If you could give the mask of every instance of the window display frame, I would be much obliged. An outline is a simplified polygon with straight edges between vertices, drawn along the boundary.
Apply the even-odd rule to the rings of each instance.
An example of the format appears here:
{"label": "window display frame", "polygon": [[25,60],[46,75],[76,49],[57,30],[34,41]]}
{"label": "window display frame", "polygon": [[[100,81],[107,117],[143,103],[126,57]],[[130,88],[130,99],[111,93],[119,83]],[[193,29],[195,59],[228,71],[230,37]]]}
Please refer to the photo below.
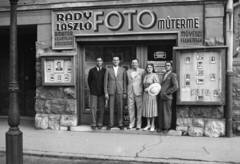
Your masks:
{"label": "window display frame", "polygon": [[[227,46],[218,46],[214,47],[174,47],[173,52],[174,55],[176,60],[176,72],[178,76],[179,82],[179,90],[178,90],[176,95],[177,97],[176,101],[177,105],[225,105],[226,83],[226,60]],[[219,71],[217,73],[220,75],[218,80],[219,86],[218,85],[219,91],[221,88],[221,95],[210,95],[213,97],[219,96],[217,100],[204,101],[204,93],[207,98],[208,95],[209,97],[209,89],[207,88],[207,84],[204,84],[206,80],[205,79],[208,75],[204,75],[205,72],[203,66],[200,67],[199,64],[204,64],[208,66],[210,62],[210,64],[216,64],[215,57],[213,63],[212,60],[207,63],[208,61],[203,62],[204,58],[203,57],[195,60],[199,62],[203,61],[200,63],[194,64],[197,66],[196,70],[198,71],[202,71],[203,75],[197,75],[197,71],[195,76],[196,82],[195,87],[200,85],[204,86],[205,89],[200,89],[201,95],[200,93],[198,97],[196,94],[198,93],[195,93],[196,99],[194,100],[190,100],[194,94],[192,90],[200,90],[195,88],[196,89],[189,87],[191,86],[186,87],[186,84],[182,84],[182,81],[186,81],[185,77],[184,70],[188,67],[186,66],[184,69],[184,65],[190,65],[189,64],[189,63],[181,65],[181,56],[185,56],[183,54],[191,53],[192,54],[191,58],[191,62],[194,62],[193,57],[196,56],[194,53],[207,55],[205,57],[211,58],[211,56],[207,56],[212,52],[217,53],[219,56],[219,64],[217,69],[215,69]],[[187,100],[182,100],[180,96],[181,96],[181,92],[189,93],[190,91],[190,97],[189,101]],[[210,77],[213,73],[209,75],[209,79],[212,82],[218,81],[215,78],[216,74],[214,74],[214,79],[213,81]],[[186,92],[181,90],[184,88]],[[215,93],[215,90],[211,91]],[[183,77],[185,80],[182,80]],[[218,70],[221,69],[221,71]],[[205,92],[206,89],[206,93],[203,92]],[[192,74],[191,77],[192,79]],[[197,78],[200,77],[202,78]]]}
{"label": "window display frame", "polygon": [[[42,85],[45,86],[75,86],[75,60],[74,55],[64,55],[58,56],[60,55],[55,55],[53,56],[41,56],[42,77]],[[56,75],[59,79],[59,81],[50,82],[51,80],[52,79],[47,79],[47,74],[51,78],[50,76],[53,75],[53,80]],[[52,61],[53,65],[49,67],[52,69],[48,70],[46,69],[47,67],[46,65],[47,61],[48,60]],[[70,61],[71,65],[71,67],[64,68],[64,64],[66,60]],[[52,74],[46,73],[50,71],[52,72]],[[61,65],[59,67],[58,69],[57,65]],[[64,82],[63,79],[66,79]],[[49,65],[51,65],[50,63]],[[71,69],[68,69],[69,68]],[[53,69],[55,70],[52,70]]]}

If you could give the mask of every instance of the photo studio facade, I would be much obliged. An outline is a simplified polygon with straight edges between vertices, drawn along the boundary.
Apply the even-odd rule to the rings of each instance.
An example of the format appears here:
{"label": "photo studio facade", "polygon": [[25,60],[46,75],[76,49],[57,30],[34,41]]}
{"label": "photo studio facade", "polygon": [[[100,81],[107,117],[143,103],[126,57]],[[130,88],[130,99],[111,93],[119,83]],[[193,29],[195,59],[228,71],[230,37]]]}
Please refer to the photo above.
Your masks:
{"label": "photo studio facade", "polygon": [[[120,56],[120,65],[126,69],[131,69],[131,60],[137,58],[139,62],[139,66],[144,69],[148,63],[153,63],[157,74],[162,79],[165,62],[169,60],[173,62],[173,72],[177,73],[179,84],[179,89],[174,96],[173,105],[172,128],[181,131],[182,135],[219,137],[225,136],[226,130],[226,74],[227,54],[225,22],[226,18],[226,1],[161,1],[131,1],[78,1],[51,3],[33,3],[25,4],[18,2],[18,26],[19,45],[34,43],[30,52],[25,52],[23,48],[19,46],[19,61],[20,65],[18,70],[22,73],[19,78],[24,89],[29,91],[23,91],[26,98],[20,97],[23,106],[20,110],[22,116],[35,116],[35,128],[40,129],[68,130],[77,125],[90,125],[90,98],[87,80],[89,70],[96,66],[96,57],[101,57],[103,61],[103,67],[107,68],[112,65],[112,56]],[[6,114],[6,105],[9,100],[5,88],[7,84],[7,69],[2,66],[1,71],[6,70],[0,74],[5,81],[1,82],[2,97],[5,98],[0,110],[2,115]],[[123,111],[125,127],[129,122],[127,100],[124,100]],[[1,14],[6,23],[0,26],[3,30],[8,31],[6,27],[9,12],[2,12]],[[109,106],[105,105],[104,125],[108,125],[109,115]],[[0,63],[7,66],[8,57],[3,55]],[[20,36],[29,36],[30,40],[26,38]],[[25,51],[30,51],[28,45]],[[8,8],[0,8],[4,11]],[[30,74],[35,77],[30,78]]]}

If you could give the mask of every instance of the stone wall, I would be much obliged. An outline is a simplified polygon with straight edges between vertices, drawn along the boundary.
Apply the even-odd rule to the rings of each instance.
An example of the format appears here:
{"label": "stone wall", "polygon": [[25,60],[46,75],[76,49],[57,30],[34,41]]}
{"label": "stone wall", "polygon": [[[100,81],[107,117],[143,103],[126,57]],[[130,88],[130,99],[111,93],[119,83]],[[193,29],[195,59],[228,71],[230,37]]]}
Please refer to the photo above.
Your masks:
{"label": "stone wall", "polygon": [[233,131],[236,135],[240,135],[240,56],[236,58],[234,58],[233,65],[233,73],[234,71],[233,80],[233,102],[232,106],[233,122]]}
{"label": "stone wall", "polygon": [[203,136],[212,137],[216,137],[225,136],[225,126],[224,111],[223,106],[177,106],[177,123],[176,130],[178,131],[182,131],[182,135],[186,135],[198,137]]}
{"label": "stone wall", "polygon": [[42,86],[42,75],[41,60],[40,56],[43,54],[61,53],[63,54],[73,52],[71,51],[61,51],[56,52],[52,51],[50,42],[38,42],[36,45],[37,52],[36,56],[37,60],[36,65],[36,83],[37,87],[36,92],[36,98],[35,107],[36,113],[35,120],[35,125],[36,129],[44,129],[63,130],[67,130],[71,126],[77,126],[78,119],[77,114],[76,88],[77,87],[58,87]]}

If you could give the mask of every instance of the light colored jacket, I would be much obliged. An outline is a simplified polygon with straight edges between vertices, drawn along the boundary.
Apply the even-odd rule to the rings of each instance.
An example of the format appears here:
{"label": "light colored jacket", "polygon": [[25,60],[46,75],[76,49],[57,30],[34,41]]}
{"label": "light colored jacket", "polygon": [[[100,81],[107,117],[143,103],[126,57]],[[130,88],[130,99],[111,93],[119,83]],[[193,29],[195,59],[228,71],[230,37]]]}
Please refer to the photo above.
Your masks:
{"label": "light colored jacket", "polygon": [[126,81],[127,75],[126,77],[126,72],[125,68],[119,66],[118,69],[117,73],[117,77],[116,78],[115,73],[113,67],[108,68],[105,73],[104,82],[104,91],[105,95],[107,93],[112,95],[113,93],[114,95],[116,91],[119,94],[126,94]]}
{"label": "light colored jacket", "polygon": [[146,74],[144,69],[138,68],[137,68],[135,76],[133,78],[132,75],[133,69],[129,69],[127,72],[127,80],[128,78],[127,82],[128,86],[127,84],[127,94],[129,95],[134,93],[137,96],[139,96],[143,94],[143,81],[145,74]]}

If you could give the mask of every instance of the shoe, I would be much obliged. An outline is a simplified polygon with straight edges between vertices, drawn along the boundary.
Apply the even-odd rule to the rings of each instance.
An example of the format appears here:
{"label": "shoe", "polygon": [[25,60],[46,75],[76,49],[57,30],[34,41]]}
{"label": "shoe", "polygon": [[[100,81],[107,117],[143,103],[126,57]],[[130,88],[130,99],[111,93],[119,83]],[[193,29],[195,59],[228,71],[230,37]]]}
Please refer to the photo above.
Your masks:
{"label": "shoe", "polygon": [[150,130],[152,132],[156,131],[155,130],[155,127],[151,127]]}
{"label": "shoe", "polygon": [[166,133],[169,132],[170,129],[166,129],[162,132]]}
{"label": "shoe", "polygon": [[158,127],[157,132],[159,132],[163,131],[163,130],[159,128]]}
{"label": "shoe", "polygon": [[96,126],[92,126],[92,129],[95,130],[96,130]]}
{"label": "shoe", "polygon": [[128,125],[127,129],[130,130],[131,129]]}
{"label": "shoe", "polygon": [[113,127],[109,126],[106,126],[108,127],[105,129],[109,130]]}
{"label": "shoe", "polygon": [[102,126],[98,126],[98,129],[102,129]]}
{"label": "shoe", "polygon": [[139,126],[138,128],[137,126],[136,130],[140,130]]}
{"label": "shoe", "polygon": [[124,130],[124,126],[119,126],[120,131],[121,130]]}
{"label": "shoe", "polygon": [[150,129],[150,126],[146,126],[143,130],[145,131]]}

